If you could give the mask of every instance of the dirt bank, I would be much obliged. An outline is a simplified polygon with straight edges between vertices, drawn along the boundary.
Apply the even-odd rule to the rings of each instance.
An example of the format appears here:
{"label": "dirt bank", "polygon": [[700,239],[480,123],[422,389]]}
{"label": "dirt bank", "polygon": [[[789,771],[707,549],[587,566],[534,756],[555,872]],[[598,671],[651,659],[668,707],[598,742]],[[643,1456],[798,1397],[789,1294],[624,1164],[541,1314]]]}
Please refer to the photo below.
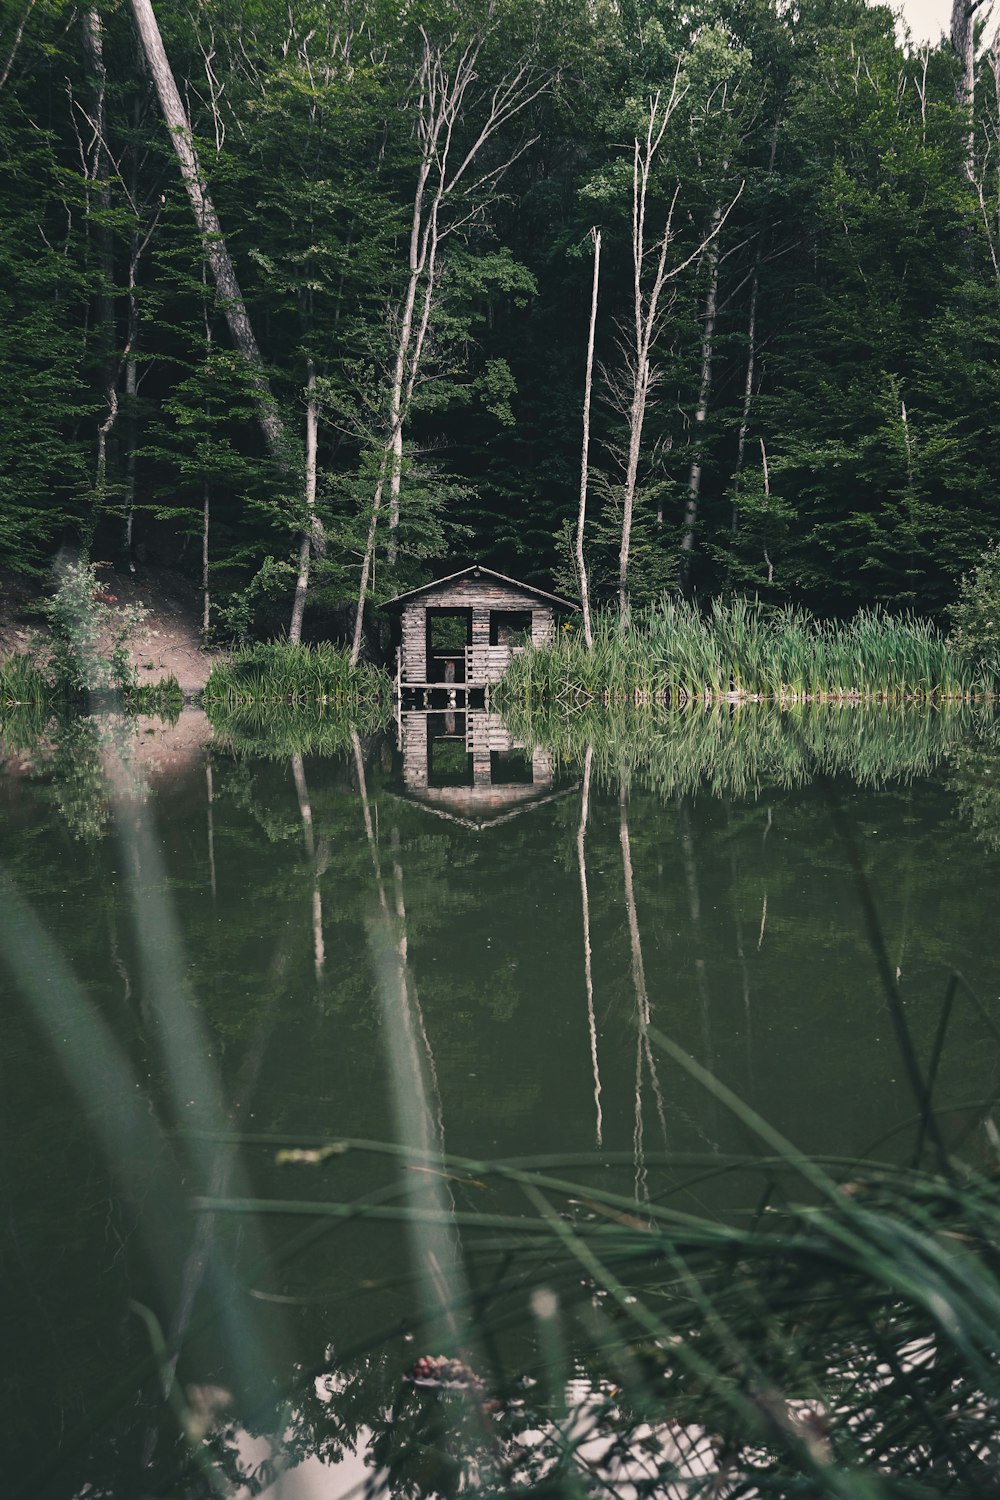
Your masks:
{"label": "dirt bank", "polygon": [[[202,689],[219,654],[201,648],[199,599],[188,578],[168,570],[139,569],[134,576],[111,569],[100,569],[100,578],[107,591],[121,606],[140,602],[148,612],[131,651],[138,681],[146,684],[174,674],[187,698]],[[0,656],[28,649],[33,635],[45,637],[45,625],[39,610],[47,591],[39,583],[6,573],[0,575]]]}

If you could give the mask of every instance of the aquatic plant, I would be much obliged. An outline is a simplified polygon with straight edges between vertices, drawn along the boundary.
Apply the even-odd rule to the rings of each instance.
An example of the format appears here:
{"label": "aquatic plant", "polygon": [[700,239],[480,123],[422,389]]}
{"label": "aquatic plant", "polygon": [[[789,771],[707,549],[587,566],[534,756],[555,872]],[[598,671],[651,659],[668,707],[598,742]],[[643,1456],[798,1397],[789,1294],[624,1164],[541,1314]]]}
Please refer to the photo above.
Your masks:
{"label": "aquatic plant", "polygon": [[[672,1041],[651,1028],[649,1040],[666,1065],[698,1082],[745,1129],[749,1150],[742,1156],[650,1154],[647,1197],[614,1190],[606,1174],[626,1153],[491,1160],[356,1139],[295,1141],[265,1134],[219,1138],[274,1155],[294,1175],[286,1197],[241,1199],[211,1193],[194,1201],[197,1213],[308,1224],[288,1245],[373,1217],[403,1233],[417,1223],[461,1230],[469,1281],[447,1301],[452,1337],[432,1332],[433,1317],[407,1317],[410,1360],[396,1356],[384,1413],[369,1425],[373,1460],[382,1469],[374,1494],[433,1495],[447,1474],[450,1494],[470,1483],[480,1495],[776,1495],[812,1493],[864,1500],[937,1493],[958,1483],[965,1493],[990,1493],[1000,1479],[1000,1279],[994,1247],[1000,1234],[1000,1197],[988,1161],[975,1162],[985,1137],[960,1159],[924,1111],[915,1122],[915,1151],[908,1163],[807,1157]],[[358,1154],[386,1167],[412,1165],[450,1184],[446,1208],[414,1202],[404,1177],[352,1200],[336,1193],[345,1160]],[[687,1208],[702,1182],[725,1175],[743,1184],[745,1210],[723,1220]],[[399,1327],[386,1327],[336,1356],[329,1373],[349,1385],[348,1373],[397,1345]],[[412,1296],[440,1294],[440,1268],[419,1261],[406,1281]],[[342,1416],[334,1409],[313,1419],[308,1440],[320,1448],[335,1439]],[[337,1282],[301,1292],[302,1305],[332,1307],[351,1293]],[[433,1434],[435,1461],[420,1483],[411,1478]],[[209,1447],[223,1471],[228,1451],[224,1428]],[[522,1359],[514,1371],[503,1353],[514,1341]],[[306,1396],[291,1392],[286,1409],[299,1413]]]}
{"label": "aquatic plant", "polygon": [[567,710],[592,701],[610,704],[757,697],[783,701],[826,700],[899,701],[909,699],[938,701],[992,692],[992,680],[977,665],[956,655],[936,625],[912,615],[896,616],[879,609],[863,610],[847,621],[821,621],[792,606],[776,610],[751,600],[715,601],[707,616],[691,603],[666,598],[658,604],[634,613],[626,624],[609,611],[595,618],[592,651],[575,631],[565,631],[553,645],[527,650],[515,656],[492,698],[503,712],[516,703],[538,706],[547,704]]}
{"label": "aquatic plant", "polygon": [[391,702],[391,683],[386,673],[366,662],[351,666],[349,653],[329,643],[303,645],[274,640],[242,648],[214,666],[203,694],[206,709],[245,710],[252,707],[256,713],[275,708],[318,708],[339,713],[386,706]]}
{"label": "aquatic plant", "polygon": [[32,706],[42,707],[50,704],[53,696],[51,682],[28,653],[19,653],[0,659],[0,714]]}
{"label": "aquatic plant", "polygon": [[171,674],[155,682],[137,684],[123,691],[121,695],[121,705],[127,714],[154,714],[173,723],[181,712],[184,703],[183,692],[175,675]]}

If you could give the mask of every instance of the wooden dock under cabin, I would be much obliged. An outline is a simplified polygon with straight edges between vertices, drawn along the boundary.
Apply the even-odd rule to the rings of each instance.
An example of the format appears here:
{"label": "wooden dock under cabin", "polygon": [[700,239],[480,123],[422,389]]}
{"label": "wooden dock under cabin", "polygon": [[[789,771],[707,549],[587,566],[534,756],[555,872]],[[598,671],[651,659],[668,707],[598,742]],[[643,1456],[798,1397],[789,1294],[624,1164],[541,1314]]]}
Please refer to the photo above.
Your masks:
{"label": "wooden dock under cabin", "polygon": [[529,639],[534,646],[554,641],[556,612],[574,611],[575,604],[477,564],[396,597],[384,607],[400,615],[400,642],[397,653],[396,695],[425,702],[468,703],[474,694],[488,701],[489,688],[500,680],[512,657]]}

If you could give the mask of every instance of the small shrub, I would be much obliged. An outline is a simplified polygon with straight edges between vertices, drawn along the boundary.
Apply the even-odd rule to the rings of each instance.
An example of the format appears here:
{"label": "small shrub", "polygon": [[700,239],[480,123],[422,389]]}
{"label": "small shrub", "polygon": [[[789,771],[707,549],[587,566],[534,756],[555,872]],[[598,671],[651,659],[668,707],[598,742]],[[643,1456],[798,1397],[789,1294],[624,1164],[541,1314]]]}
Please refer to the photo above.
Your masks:
{"label": "small shrub", "polygon": [[994,544],[982,556],[976,568],[961,580],[958,599],[950,610],[952,628],[951,645],[955,652],[976,671],[995,677],[1000,674],[1000,544]]}
{"label": "small shrub", "polygon": [[44,610],[51,631],[49,668],[56,690],[69,696],[131,689],[136,684],[128,646],[147,613],[142,605],[116,607],[116,600],[104,588],[97,575],[97,563],[69,563],[62,570],[58,588]]}

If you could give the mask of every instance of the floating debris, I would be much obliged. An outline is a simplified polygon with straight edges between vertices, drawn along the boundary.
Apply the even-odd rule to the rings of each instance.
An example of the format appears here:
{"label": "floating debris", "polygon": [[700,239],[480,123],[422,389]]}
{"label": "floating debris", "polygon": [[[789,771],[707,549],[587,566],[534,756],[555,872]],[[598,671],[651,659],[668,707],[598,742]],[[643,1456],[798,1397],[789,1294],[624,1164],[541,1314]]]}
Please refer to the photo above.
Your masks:
{"label": "floating debris", "polygon": [[440,1355],[418,1357],[405,1378],[417,1385],[466,1390],[480,1394],[484,1389],[483,1381],[463,1361]]}

